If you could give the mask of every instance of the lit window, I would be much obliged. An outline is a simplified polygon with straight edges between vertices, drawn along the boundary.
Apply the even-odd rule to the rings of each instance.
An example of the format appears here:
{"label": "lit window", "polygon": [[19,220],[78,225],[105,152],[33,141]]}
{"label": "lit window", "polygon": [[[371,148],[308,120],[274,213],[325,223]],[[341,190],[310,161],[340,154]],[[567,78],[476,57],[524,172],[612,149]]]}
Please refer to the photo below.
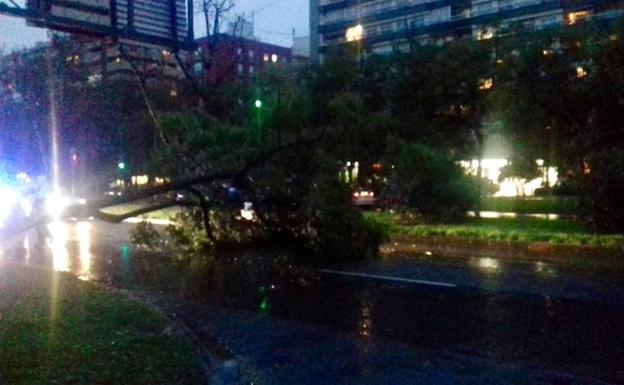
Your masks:
{"label": "lit window", "polygon": [[587,11],[580,11],[576,12],[571,12],[567,14],[567,23],[568,25],[572,25],[576,24],[580,22],[586,21],[589,16],[589,12]]}
{"label": "lit window", "polygon": [[273,63],[277,63],[278,61],[278,55],[274,54],[271,55],[271,60]]}
{"label": "lit window", "polygon": [[488,40],[493,38],[494,36],[494,31],[491,29],[486,29],[488,30],[479,31],[477,35],[477,40]]}
{"label": "lit window", "polygon": [[347,29],[345,37],[348,42],[358,41],[362,39],[364,35],[364,29],[362,25],[358,23],[358,25]]}
{"label": "lit window", "polygon": [[255,51],[251,50],[249,52],[249,58],[252,59],[254,58],[254,52]]}
{"label": "lit window", "polygon": [[587,72],[586,71],[582,66],[578,66],[576,69],[576,77],[579,78],[583,78],[587,76]]}
{"label": "lit window", "polygon": [[244,69],[243,64],[239,64],[238,63],[237,68],[238,75],[243,75]]}
{"label": "lit window", "polygon": [[170,94],[171,97],[177,97],[178,95],[178,94],[177,90],[173,89],[171,89]]}
{"label": "lit window", "polygon": [[543,56],[547,56],[551,54],[551,51],[547,49],[544,49],[542,52]]}
{"label": "lit window", "polygon": [[170,52],[166,50],[162,50],[162,56],[166,58],[170,56],[171,54]]}
{"label": "lit window", "polygon": [[95,75],[91,75],[88,77],[88,81],[90,84],[94,84],[102,80],[102,75],[100,74],[93,74]]}
{"label": "lit window", "polygon": [[479,89],[482,90],[488,90],[492,88],[493,86],[493,79],[489,78],[487,79],[482,79],[480,82]]}
{"label": "lit window", "polygon": [[249,74],[253,74],[254,72],[254,67],[255,66],[251,65],[249,67]]}
{"label": "lit window", "polygon": [[270,61],[269,60],[269,54],[265,53],[263,57],[263,60],[266,62]]}
{"label": "lit window", "polygon": [[200,75],[203,71],[203,63],[195,63],[194,66],[194,72],[196,75]]}

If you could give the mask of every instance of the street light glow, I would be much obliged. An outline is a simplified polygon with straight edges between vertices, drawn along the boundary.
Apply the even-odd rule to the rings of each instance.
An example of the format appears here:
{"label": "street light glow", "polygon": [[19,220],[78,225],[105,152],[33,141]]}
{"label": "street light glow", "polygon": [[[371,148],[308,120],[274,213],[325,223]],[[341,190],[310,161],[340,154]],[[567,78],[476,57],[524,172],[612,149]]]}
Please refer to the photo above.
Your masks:
{"label": "street light glow", "polygon": [[124,170],[126,168],[126,164],[123,162],[119,162],[118,167],[120,170]]}
{"label": "street light glow", "polygon": [[0,228],[4,227],[5,222],[8,220],[17,203],[18,197],[18,193],[11,188],[7,187],[0,187]]}
{"label": "street light glow", "polygon": [[262,106],[262,101],[258,99],[255,102],[255,107],[257,108],[261,108]]}

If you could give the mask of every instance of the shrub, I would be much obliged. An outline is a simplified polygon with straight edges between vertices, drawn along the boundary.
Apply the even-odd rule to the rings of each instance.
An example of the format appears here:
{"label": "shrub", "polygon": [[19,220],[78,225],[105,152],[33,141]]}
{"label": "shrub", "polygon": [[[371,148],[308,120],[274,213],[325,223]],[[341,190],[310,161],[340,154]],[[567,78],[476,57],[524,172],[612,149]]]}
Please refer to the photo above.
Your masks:
{"label": "shrub", "polygon": [[598,230],[606,232],[615,232],[620,233],[624,232],[624,182],[624,154],[620,151],[615,150],[595,155],[590,159],[591,173],[585,180],[581,205],[588,209],[595,224]]}
{"label": "shrub", "polygon": [[413,209],[419,214],[431,220],[438,221],[452,221],[464,218],[466,211],[475,208],[478,202],[481,188],[478,180],[465,174],[461,168],[451,159],[445,155],[423,145],[411,143],[399,143],[390,152],[396,154],[393,158],[394,169],[390,179],[389,188],[400,195],[405,206]]}
{"label": "shrub", "polygon": [[305,236],[303,255],[313,257],[313,261],[320,262],[330,261],[335,262],[354,261],[376,256],[381,242],[387,239],[387,226],[373,218],[365,218],[359,209],[353,206],[350,200],[350,189],[336,180],[329,180],[324,183],[315,184],[308,195],[303,217],[307,218],[304,232]]}

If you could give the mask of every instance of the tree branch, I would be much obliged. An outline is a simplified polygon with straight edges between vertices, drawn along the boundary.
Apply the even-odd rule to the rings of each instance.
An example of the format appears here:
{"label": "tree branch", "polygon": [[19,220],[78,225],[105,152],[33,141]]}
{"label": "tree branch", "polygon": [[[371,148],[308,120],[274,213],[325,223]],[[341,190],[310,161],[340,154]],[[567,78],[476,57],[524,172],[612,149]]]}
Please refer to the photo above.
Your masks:
{"label": "tree branch", "polygon": [[133,210],[120,215],[112,214],[105,213],[101,211],[98,211],[96,218],[105,222],[114,223],[120,223],[127,219],[146,214],[152,212],[172,207],[181,206],[192,207],[197,206],[190,202],[184,202],[175,200],[148,206]]}
{"label": "tree branch", "polygon": [[139,83],[140,88],[143,99],[148,111],[148,113],[153,123],[155,129],[161,141],[165,145],[167,145],[167,141],[161,127],[157,116],[153,108],[148,96],[147,91],[147,81],[145,77],[141,75],[141,73],[136,65],[130,58],[127,54],[123,45],[124,44],[119,43],[119,50],[121,55],[124,59],[130,66],[136,77]]}
{"label": "tree branch", "polygon": [[205,197],[201,191],[193,187],[188,187],[190,188],[185,189],[195,196],[199,201],[202,212],[204,228],[207,236],[215,245],[217,240],[213,233],[212,228],[210,224],[210,215],[208,202]]}

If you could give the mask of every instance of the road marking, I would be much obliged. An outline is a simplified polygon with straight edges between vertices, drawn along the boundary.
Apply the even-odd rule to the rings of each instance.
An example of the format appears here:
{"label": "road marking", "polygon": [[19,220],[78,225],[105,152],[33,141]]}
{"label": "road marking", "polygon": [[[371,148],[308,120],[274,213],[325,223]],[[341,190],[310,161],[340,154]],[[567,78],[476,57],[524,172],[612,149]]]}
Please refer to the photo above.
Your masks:
{"label": "road marking", "polygon": [[412,283],[416,284],[425,285],[455,288],[458,286],[455,284],[423,280],[404,278],[388,276],[375,275],[360,273],[341,271],[325,269],[318,269],[318,271],[323,273],[330,274],[348,276],[361,278],[365,278],[382,280],[399,282],[406,283]]}

